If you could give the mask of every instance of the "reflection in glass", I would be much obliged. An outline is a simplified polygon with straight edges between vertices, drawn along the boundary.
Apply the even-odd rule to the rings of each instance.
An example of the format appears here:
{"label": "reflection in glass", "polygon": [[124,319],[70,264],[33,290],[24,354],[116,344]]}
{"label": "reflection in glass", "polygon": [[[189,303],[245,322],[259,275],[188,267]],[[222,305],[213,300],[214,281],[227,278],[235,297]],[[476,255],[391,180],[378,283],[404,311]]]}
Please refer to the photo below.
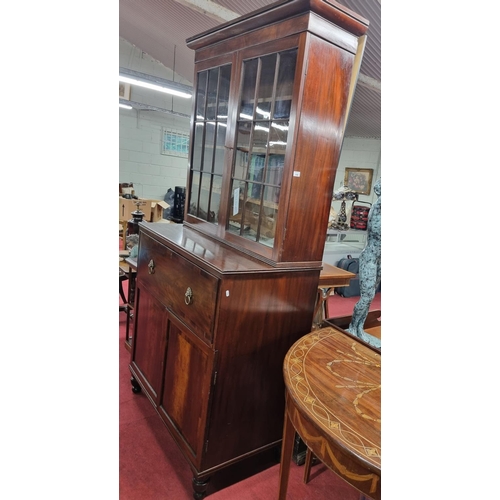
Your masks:
{"label": "reflection in glass", "polygon": [[220,204],[221,198],[222,180],[222,176],[214,175],[212,181],[212,192],[210,204],[209,217],[208,221],[217,224],[219,219]]}
{"label": "reflection in glass", "polygon": [[229,96],[230,80],[231,66],[228,65],[221,68],[220,67],[219,87],[219,97],[217,117],[218,120],[227,120],[228,112],[228,102]]}
{"label": "reflection in glass", "polygon": [[257,75],[258,59],[254,59],[243,63],[243,83],[240,107],[240,119],[247,119],[251,120],[253,117],[255,94],[255,88]]}
{"label": "reflection in glass", "polygon": [[250,165],[248,172],[248,179],[254,181],[254,183],[251,183],[251,189],[248,190],[248,195],[253,198],[259,198],[261,190],[261,184],[263,180],[263,175],[265,164],[265,155],[256,155],[252,154]]}
{"label": "reflection in glass", "polygon": [[236,150],[234,169],[233,177],[236,179],[240,179],[242,180],[247,178],[248,164],[248,154],[246,151]]}
{"label": "reflection in glass", "polygon": [[205,147],[203,161],[203,165],[202,170],[207,173],[212,172],[212,167],[214,147],[215,133],[215,122],[206,121],[205,143]]}
{"label": "reflection in glass", "polygon": [[201,181],[199,201],[199,211],[198,216],[204,220],[208,220],[209,206],[210,187],[211,179],[211,174],[201,174]]}
{"label": "reflection in glass", "polygon": [[198,200],[200,185],[200,175],[198,171],[193,171],[191,177],[191,187],[189,199],[190,200],[189,205],[188,213],[197,217],[198,213]]}
{"label": "reflection in glass", "polygon": [[286,148],[288,133],[289,126],[288,125],[288,121],[272,121],[269,134],[269,145],[273,152],[281,151],[284,153]]}
{"label": "reflection in glass", "polygon": [[293,90],[293,76],[295,72],[297,49],[284,52],[280,54],[278,77],[276,92],[276,99],[273,118],[289,118],[290,114],[292,92]]}
{"label": "reflection in glass", "polygon": [[227,126],[225,123],[218,123],[217,127],[216,150],[214,162],[214,173],[222,175],[224,163],[225,143],[226,134]]}
{"label": "reflection in glass", "polygon": [[197,88],[196,101],[196,119],[205,119],[205,103],[207,75],[206,71],[198,74]]}
{"label": "reflection in glass", "polygon": [[276,92],[276,100],[291,99],[292,95],[293,85],[297,53],[297,48],[292,50],[280,53],[279,69],[278,74],[278,78]]}
{"label": "reflection in glass", "polygon": [[273,54],[262,58],[261,59],[262,63],[258,93],[256,114],[255,119],[269,119],[271,110],[272,98],[276,68],[277,54]]}
{"label": "reflection in glass", "polygon": [[201,154],[202,150],[203,138],[204,122],[198,122],[195,124],[194,141],[193,151],[192,158],[192,169],[197,170],[201,170]]}
{"label": "reflection in glass", "polygon": [[206,120],[215,120],[216,116],[217,104],[217,96],[219,68],[214,68],[209,71],[208,76],[208,96],[206,110]]}
{"label": "reflection in glass", "polygon": [[252,126],[251,122],[238,122],[238,128],[237,147],[239,150],[243,150],[248,152],[250,144],[250,138]]}
{"label": "reflection in glass", "polygon": [[241,181],[234,180],[231,185],[231,189],[230,210],[228,222],[228,228],[229,232],[236,234],[240,234],[242,229],[243,207],[244,196],[245,188],[245,183]]}
{"label": "reflection in glass", "polygon": [[290,114],[291,106],[291,100],[289,99],[287,100],[280,100],[276,101],[274,113],[274,118],[289,118]]}
{"label": "reflection in glass", "polygon": [[268,142],[269,128],[269,122],[259,122],[254,125],[253,145],[252,150],[257,151],[261,153],[265,153]]}
{"label": "reflection in glass", "polygon": [[268,163],[268,167],[266,175],[266,184],[274,186],[275,187],[271,190],[272,194],[271,197],[264,199],[278,203],[280,194],[280,188],[282,181],[283,172],[284,164],[284,155],[270,155]]}
{"label": "reflection in glass", "polygon": [[229,92],[231,71],[231,64],[225,66],[204,71],[198,73],[195,109],[196,113],[193,134],[193,147],[190,168],[191,172],[189,204],[188,213],[207,221],[217,224],[219,219],[220,201],[227,125]]}

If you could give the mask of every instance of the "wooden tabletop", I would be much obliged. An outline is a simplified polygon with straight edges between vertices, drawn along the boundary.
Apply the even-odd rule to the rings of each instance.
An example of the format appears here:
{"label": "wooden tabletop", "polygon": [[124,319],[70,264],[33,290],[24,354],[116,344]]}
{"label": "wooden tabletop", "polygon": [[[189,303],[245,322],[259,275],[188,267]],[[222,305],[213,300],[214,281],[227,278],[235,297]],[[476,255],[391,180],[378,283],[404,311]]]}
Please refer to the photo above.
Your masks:
{"label": "wooden tabletop", "polygon": [[300,339],[292,346],[285,357],[283,369],[286,388],[287,408],[287,417],[306,444],[323,463],[370,498],[379,499],[381,484],[381,356],[379,352],[360,343],[355,338],[332,326],[314,331]]}
{"label": "wooden tabletop", "polygon": [[356,276],[356,274],[350,272],[334,266],[324,262],[322,264],[323,267],[321,271],[318,286],[321,287],[326,287],[349,286],[350,280]]}

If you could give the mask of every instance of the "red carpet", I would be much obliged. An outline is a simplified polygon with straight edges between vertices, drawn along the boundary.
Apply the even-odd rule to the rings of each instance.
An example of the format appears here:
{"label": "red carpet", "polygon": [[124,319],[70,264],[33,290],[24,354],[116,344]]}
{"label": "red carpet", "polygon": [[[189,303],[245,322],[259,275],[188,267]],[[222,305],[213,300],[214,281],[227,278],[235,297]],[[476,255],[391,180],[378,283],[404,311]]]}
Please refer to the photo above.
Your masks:
{"label": "red carpet", "polygon": [[[119,425],[120,439],[119,462],[120,478],[120,500],[193,500],[191,483],[192,473],[188,463],[181,454],[165,426],[144,394],[132,394],[128,365],[130,352],[124,347],[126,314],[119,313],[119,337],[120,375],[119,380],[120,400]],[[255,457],[243,464],[237,464],[216,474],[211,478],[207,497],[211,500],[276,500],[278,491],[279,471],[279,458],[273,450],[265,457]],[[313,467],[309,484],[304,484],[302,479],[304,467],[291,463],[287,500],[359,500],[358,492],[321,464]],[[336,295],[329,297],[329,309],[331,317],[351,314],[358,297],[346,298]],[[381,309],[381,295],[379,292],[372,303],[370,310]]]}

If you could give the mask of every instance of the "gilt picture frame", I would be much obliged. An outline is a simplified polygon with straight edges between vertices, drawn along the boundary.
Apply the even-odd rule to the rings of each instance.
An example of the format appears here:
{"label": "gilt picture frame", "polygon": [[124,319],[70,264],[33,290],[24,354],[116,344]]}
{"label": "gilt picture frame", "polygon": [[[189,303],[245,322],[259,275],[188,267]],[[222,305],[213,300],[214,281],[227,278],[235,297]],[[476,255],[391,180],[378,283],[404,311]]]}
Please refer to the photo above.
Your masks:
{"label": "gilt picture frame", "polygon": [[346,168],[344,178],[344,185],[348,188],[354,191],[359,194],[369,195],[371,191],[372,182],[373,174],[373,169],[350,168]]}

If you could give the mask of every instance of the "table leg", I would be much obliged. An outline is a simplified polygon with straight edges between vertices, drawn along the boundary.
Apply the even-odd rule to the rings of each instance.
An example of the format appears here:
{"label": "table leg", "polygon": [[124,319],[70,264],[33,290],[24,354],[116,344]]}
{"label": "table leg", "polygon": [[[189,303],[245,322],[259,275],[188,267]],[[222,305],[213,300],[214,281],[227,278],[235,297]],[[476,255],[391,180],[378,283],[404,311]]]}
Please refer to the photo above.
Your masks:
{"label": "table leg", "polygon": [[307,447],[305,463],[303,480],[305,484],[307,484],[309,480],[310,474],[313,458],[313,454],[309,447],[308,449]]}
{"label": "table leg", "polygon": [[323,321],[329,317],[328,302],[328,298],[330,294],[334,287],[318,287],[317,297],[313,319],[313,327],[320,328]]}
{"label": "table leg", "polygon": [[281,456],[280,467],[278,500],[285,500],[286,496],[292,455],[294,442],[295,430],[289,417],[286,403],[285,408],[285,412],[283,434]]}

